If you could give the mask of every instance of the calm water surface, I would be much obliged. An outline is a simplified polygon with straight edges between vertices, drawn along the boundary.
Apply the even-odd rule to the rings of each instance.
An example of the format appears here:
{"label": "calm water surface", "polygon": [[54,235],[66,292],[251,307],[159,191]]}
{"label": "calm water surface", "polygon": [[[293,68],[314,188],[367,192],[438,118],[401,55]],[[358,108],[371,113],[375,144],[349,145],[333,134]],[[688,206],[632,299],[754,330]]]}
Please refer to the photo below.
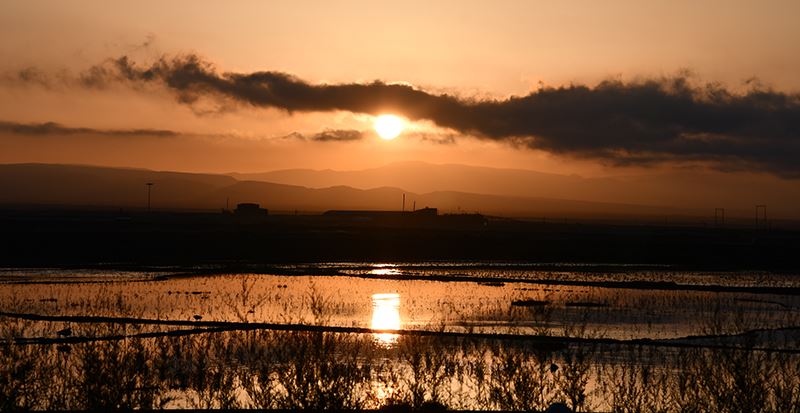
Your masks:
{"label": "calm water surface", "polygon": [[[624,339],[641,338],[664,339],[711,333],[720,323],[720,318],[731,317],[749,321],[753,328],[776,328],[795,321],[800,307],[800,297],[791,289],[800,286],[800,276],[759,272],[714,273],[673,271],[663,266],[491,263],[322,263],[258,268],[258,273],[194,275],[168,268],[158,271],[52,270],[0,269],[0,301],[3,311],[66,315],[102,315],[168,319],[292,323],[371,328],[378,330],[413,329],[486,333],[569,335]],[[693,286],[776,287],[776,293],[766,294],[748,291],[716,292],[691,290]],[[682,286],[667,290],[652,290],[641,288],[619,288],[619,282],[670,282]],[[374,337],[389,345],[397,336],[383,332]]]}

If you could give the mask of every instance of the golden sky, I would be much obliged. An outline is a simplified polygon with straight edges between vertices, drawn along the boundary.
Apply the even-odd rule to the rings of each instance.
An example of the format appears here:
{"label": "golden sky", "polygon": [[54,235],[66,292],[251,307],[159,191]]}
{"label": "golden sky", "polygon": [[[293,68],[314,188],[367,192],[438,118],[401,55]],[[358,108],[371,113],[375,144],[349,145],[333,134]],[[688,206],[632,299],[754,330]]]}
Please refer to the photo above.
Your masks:
{"label": "golden sky", "polygon": [[[0,119],[8,124],[0,129],[0,162],[62,162],[208,172],[254,172],[288,168],[357,169],[410,160],[525,169],[592,176],[636,174],[697,164],[774,175],[776,180],[799,172],[771,153],[797,153],[797,92],[800,88],[799,1],[569,1],[460,1],[368,1],[206,2],[6,1],[0,13]],[[473,114],[469,102],[503,102],[549,88],[582,84],[593,90],[600,81],[621,81],[623,92],[636,91],[647,79],[682,78],[687,70],[700,90],[713,81],[729,93],[746,93],[755,86],[791,100],[777,111],[752,115],[755,121],[733,129],[703,126],[705,121],[693,118],[679,129],[698,142],[676,149],[672,144],[638,152],[640,146],[596,146],[593,135],[576,147],[575,134],[592,133],[597,127],[575,130],[571,123],[592,123],[582,116],[592,107],[550,112],[546,118],[494,131],[491,119],[462,124],[433,109],[416,116],[397,139],[383,142],[372,131],[373,113],[335,104],[322,110],[285,111],[281,106],[242,103],[240,95],[204,94],[190,105],[179,102],[183,90],[150,81],[110,82],[100,87],[81,84],[93,67],[109,68],[109,60],[125,56],[141,70],[162,58],[169,62],[186,55],[197,56],[216,75],[282,72],[308,86],[373,83],[408,85],[441,102],[442,95],[455,96]],[[707,148],[702,142],[750,139],[764,129],[763,116],[778,116],[780,134],[762,157],[759,145]],[[314,138],[327,131],[365,132],[360,139],[338,141]],[[13,126],[38,125],[53,121],[64,129],[48,129],[46,133],[21,132]],[[133,130],[173,131],[169,136],[118,133]],[[656,141],[672,122],[669,118],[657,124]],[[641,119],[635,119],[615,134],[637,127]],[[539,125],[565,113],[557,125]],[[520,118],[511,108],[507,117],[512,124]],[[554,135],[551,140],[538,141],[538,133]]]}

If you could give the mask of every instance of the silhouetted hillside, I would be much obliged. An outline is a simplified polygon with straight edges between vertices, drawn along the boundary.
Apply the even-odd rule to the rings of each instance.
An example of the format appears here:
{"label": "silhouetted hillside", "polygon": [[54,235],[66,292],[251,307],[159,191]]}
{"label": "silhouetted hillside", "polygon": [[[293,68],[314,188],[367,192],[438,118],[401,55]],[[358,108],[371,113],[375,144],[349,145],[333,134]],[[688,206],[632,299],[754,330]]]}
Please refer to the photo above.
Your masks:
{"label": "silhouetted hillside", "polygon": [[140,169],[113,168],[71,165],[31,164],[0,165],[0,204],[35,204],[82,205],[120,207],[146,207],[147,197],[147,189],[144,183],[151,182],[155,184],[152,189],[153,206],[176,208],[203,208],[209,205],[197,205],[196,200],[215,190],[235,184],[236,180],[230,177],[218,175],[152,171]]}
{"label": "silhouetted hillside", "polygon": [[197,209],[216,210],[242,202],[256,202],[273,211],[314,213],[330,209],[365,209],[398,210],[402,208],[402,196],[406,194],[406,209],[429,206],[439,208],[440,212],[478,212],[490,215],[541,218],[583,217],[616,218],[636,216],[692,215],[701,216],[706,211],[681,210],[660,207],[552,199],[540,197],[501,196],[451,191],[438,191],[420,194],[389,187],[358,189],[346,186],[336,186],[315,189],[298,186],[255,181],[241,181],[228,176],[85,166],[34,164],[16,164],[12,165],[0,165],[0,203],[7,205],[52,205],[97,206],[116,208],[145,208],[147,203],[147,182],[152,182],[152,205],[154,209]]}
{"label": "silhouetted hillside", "polygon": [[239,179],[247,179],[318,188],[342,185],[365,189],[385,186],[403,188],[411,192],[422,193],[450,191],[529,198],[566,199],[619,204],[654,205],[684,209],[704,209],[706,214],[716,208],[726,208],[729,216],[752,217],[752,207],[757,204],[768,204],[770,211],[775,217],[800,218],[800,182],[793,180],[778,180],[766,175],[692,170],[684,171],[654,172],[647,175],[594,178],[546,173],[528,170],[492,168],[451,164],[438,165],[421,162],[399,162],[376,168],[350,171],[294,169],[254,174],[229,174]]}

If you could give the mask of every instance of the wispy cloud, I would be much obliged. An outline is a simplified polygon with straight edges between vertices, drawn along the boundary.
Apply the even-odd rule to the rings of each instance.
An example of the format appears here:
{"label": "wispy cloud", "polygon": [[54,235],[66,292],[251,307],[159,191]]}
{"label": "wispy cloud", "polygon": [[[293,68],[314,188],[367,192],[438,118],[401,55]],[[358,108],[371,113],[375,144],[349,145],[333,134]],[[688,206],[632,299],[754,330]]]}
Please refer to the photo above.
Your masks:
{"label": "wispy cloud", "polygon": [[19,135],[42,136],[85,135],[96,135],[126,137],[137,137],[141,136],[162,137],[174,137],[181,134],[172,130],[154,129],[99,129],[83,127],[68,127],[54,122],[36,123],[21,123],[4,121],[0,121],[0,133],[10,133]]}
{"label": "wispy cloud", "polygon": [[[209,137],[243,139],[247,138],[235,133],[216,133],[202,134],[181,132],[161,129],[101,129],[85,127],[70,127],[53,122],[31,123],[23,123],[7,121],[0,121],[0,134],[9,134],[36,137],[53,136],[59,137],[72,136],[84,136],[88,135],[102,137],[156,137],[160,138],[177,137]],[[305,133],[295,132],[281,138],[294,139],[303,141],[326,142],[348,142],[361,140],[368,132],[345,129],[328,129],[315,133]],[[279,139],[277,138],[265,137],[260,139]]]}
{"label": "wispy cloud", "polygon": [[309,139],[314,141],[329,142],[341,142],[361,140],[364,136],[363,132],[355,130],[325,130],[325,131],[311,135]]}
{"label": "wispy cloud", "polygon": [[354,130],[327,129],[321,132],[312,134],[305,134],[297,132],[292,133],[284,137],[286,139],[293,139],[309,141],[326,142],[344,142],[357,141],[363,139],[366,134],[365,132]]}

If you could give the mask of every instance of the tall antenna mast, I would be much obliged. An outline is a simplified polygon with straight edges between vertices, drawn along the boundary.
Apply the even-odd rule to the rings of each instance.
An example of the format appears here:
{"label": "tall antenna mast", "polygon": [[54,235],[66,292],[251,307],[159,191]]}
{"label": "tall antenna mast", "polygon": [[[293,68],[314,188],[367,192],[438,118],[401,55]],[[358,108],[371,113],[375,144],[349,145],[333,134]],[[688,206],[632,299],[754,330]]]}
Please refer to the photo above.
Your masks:
{"label": "tall antenna mast", "polygon": [[[756,221],[756,226],[758,229],[759,223],[765,227],[766,229],[767,225],[767,217],[766,208],[767,206],[763,204],[755,206],[756,216],[755,215]],[[760,210],[763,214],[760,220],[759,214]]]}
{"label": "tall antenna mast", "polygon": [[724,226],[725,222],[725,209],[723,208],[715,208],[715,215],[714,220],[715,226]]}
{"label": "tall antenna mast", "polygon": [[150,212],[151,210],[151,189],[154,184],[155,183],[149,182],[147,184],[146,182],[147,190],[147,211]]}

